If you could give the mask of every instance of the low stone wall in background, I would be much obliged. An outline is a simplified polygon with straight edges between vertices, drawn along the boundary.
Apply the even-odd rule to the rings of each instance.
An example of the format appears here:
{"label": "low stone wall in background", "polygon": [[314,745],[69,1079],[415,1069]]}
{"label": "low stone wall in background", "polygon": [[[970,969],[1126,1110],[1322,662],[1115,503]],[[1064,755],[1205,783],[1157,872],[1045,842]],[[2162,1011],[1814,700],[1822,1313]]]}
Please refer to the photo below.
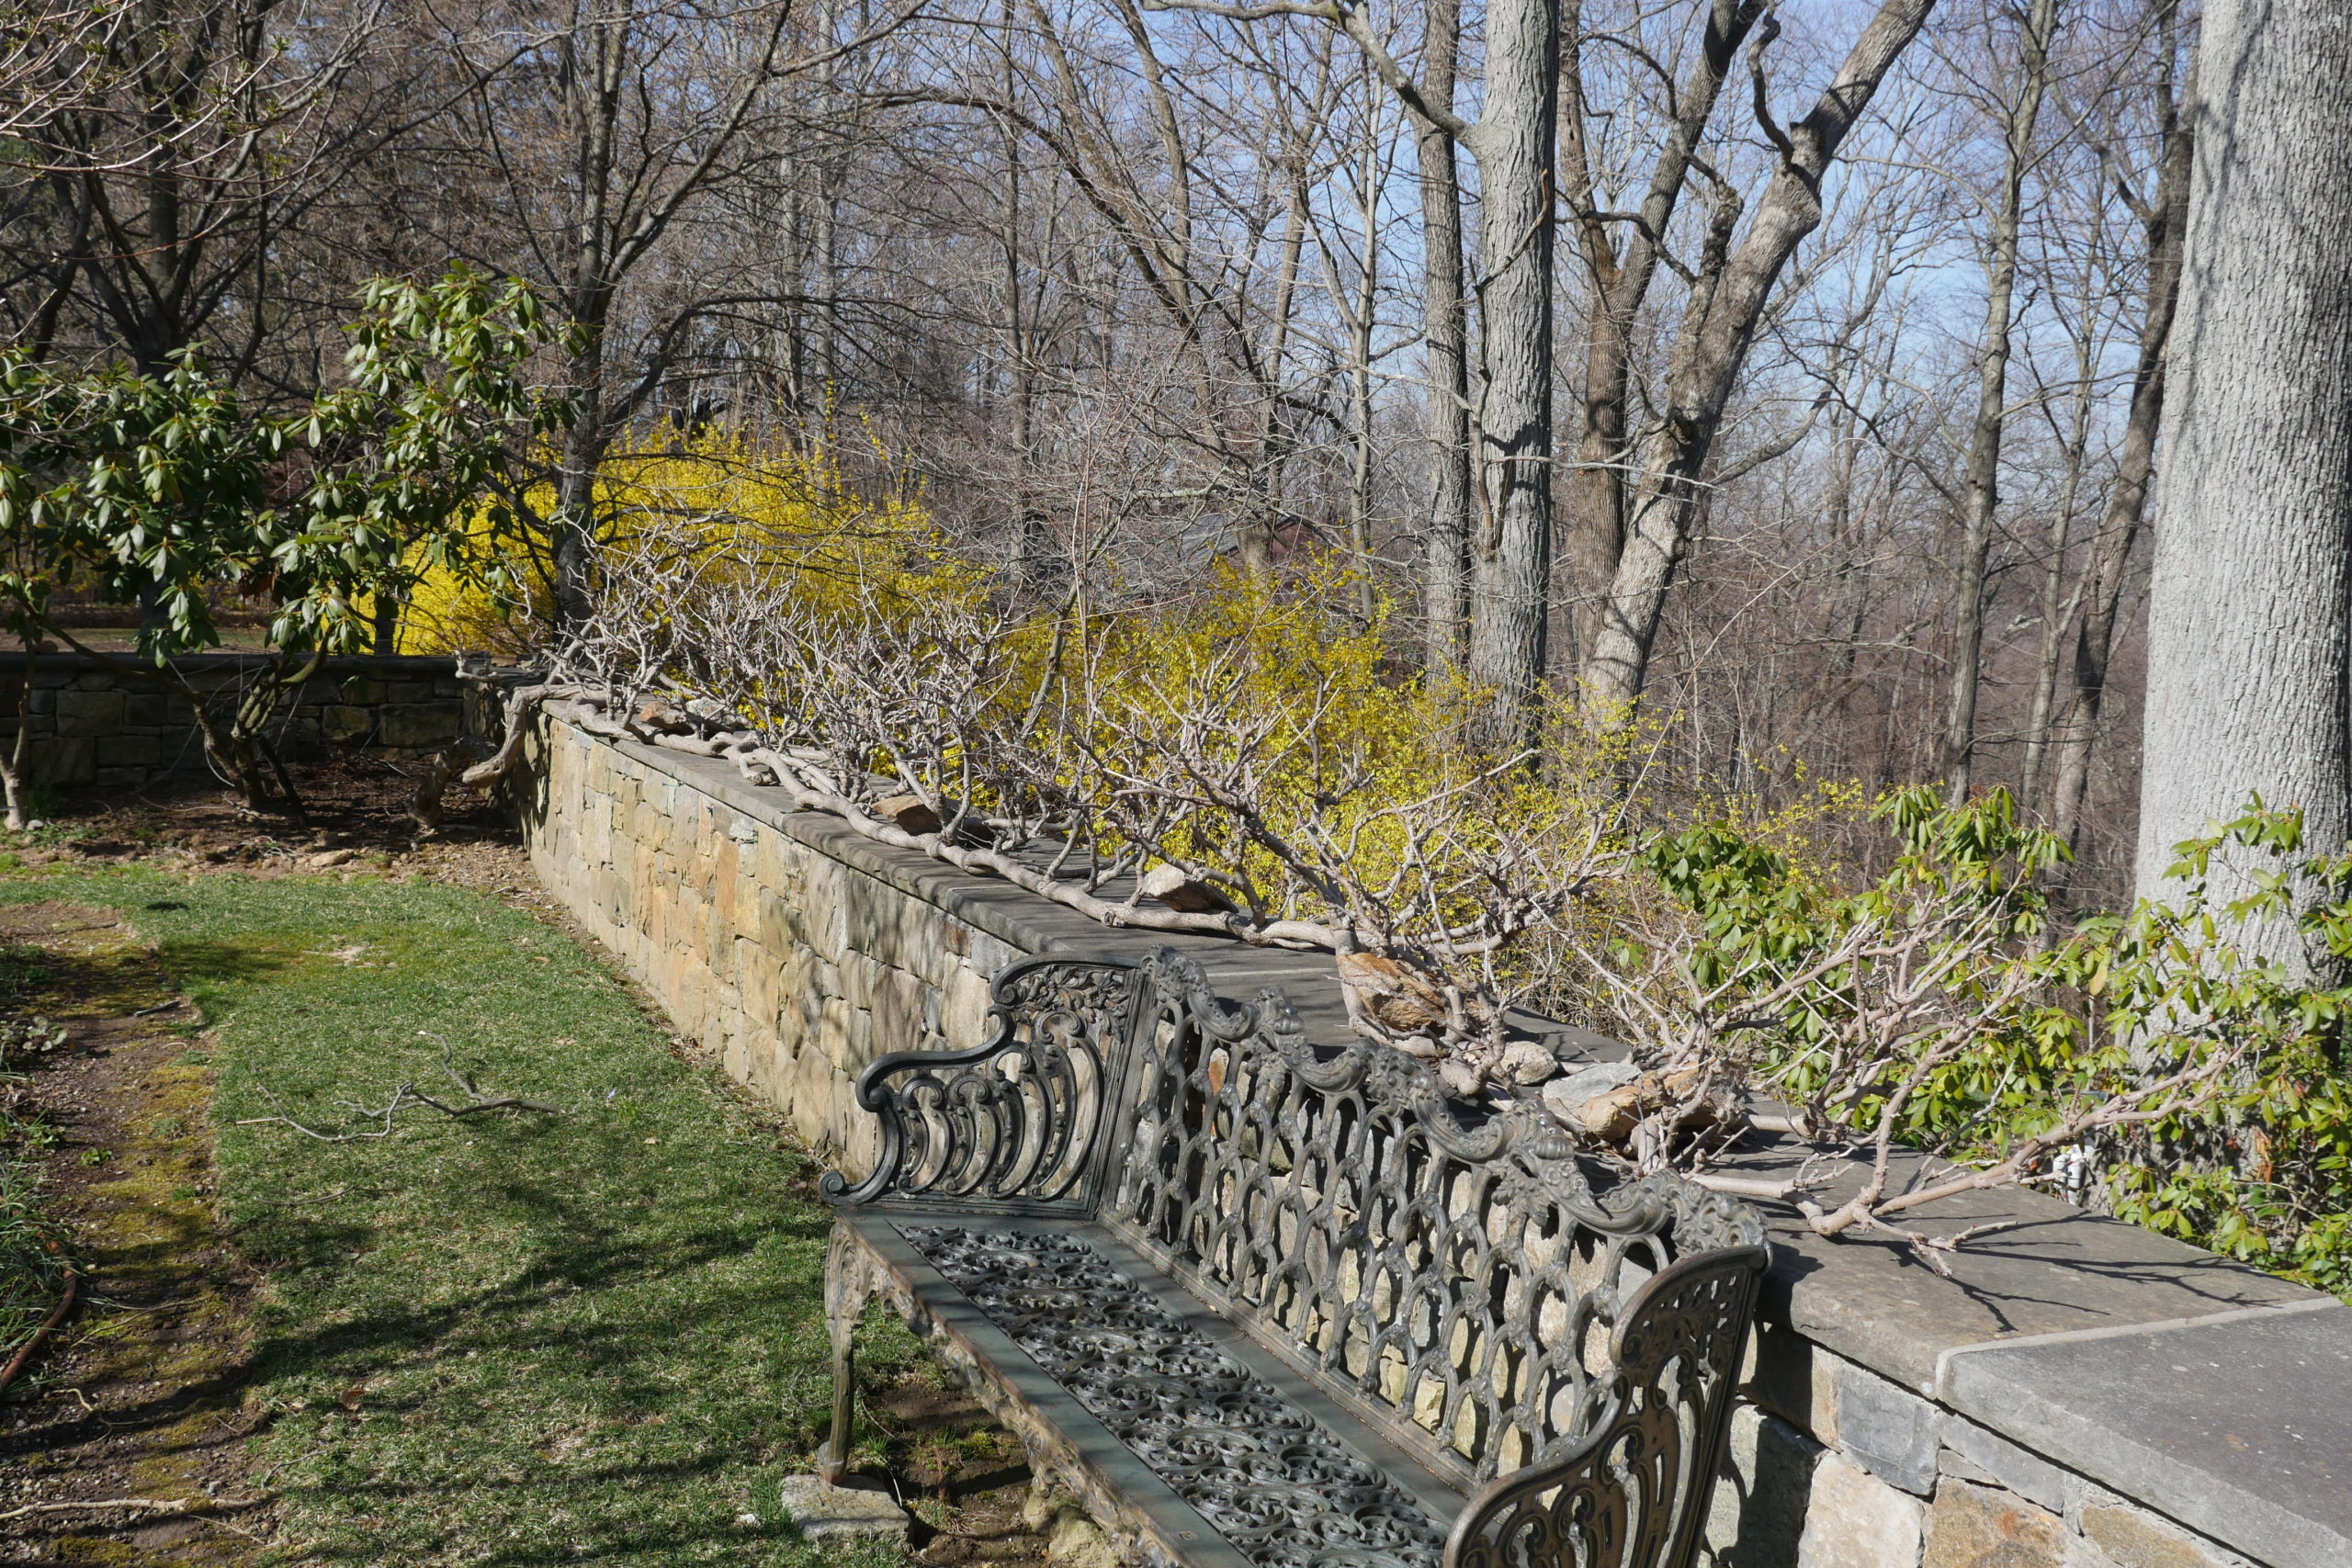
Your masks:
{"label": "low stone wall in background", "polygon": [[[44,654],[31,660],[30,780],[51,788],[134,788],[175,773],[205,768],[202,739],[186,698],[110,663],[79,655]],[[457,679],[455,661],[447,657],[362,657],[330,659],[313,679],[287,698],[269,731],[272,743],[285,761],[312,757],[336,745],[419,754],[447,745],[472,728],[475,686]],[[268,663],[261,655],[206,654],[180,659],[175,665],[193,685],[224,706]],[[0,653],[0,747],[13,746],[28,659],[21,651]]]}
{"label": "low stone wall in background", "polygon": [[[1944,1201],[1915,1217],[1930,1227],[2008,1226],[1951,1255],[1944,1278],[1894,1241],[1817,1238],[1785,1205],[1762,1205],[1776,1257],[1706,1537],[1712,1568],[2352,1568],[2352,1313],[2333,1299],[2041,1195],[2008,1189]],[[1101,927],[1006,885],[867,841],[827,816],[789,812],[724,763],[592,737],[555,717],[542,718],[519,787],[521,817],[542,882],[737,1078],[775,1100],[811,1145],[855,1177],[876,1157],[873,1122],[853,1100],[855,1075],[879,1053],[977,1044],[991,975],[1016,957],[1046,952],[1131,956],[1165,942],[1189,952],[1224,996],[1283,987],[1315,1040],[1341,1043],[1349,1031],[1329,958]],[[1805,1156],[1768,1138],[1744,1173],[1787,1176]],[[1581,1031],[1545,1033],[1564,1059],[1623,1050]],[[1819,1194],[1833,1208],[1849,1189],[1843,1177]]]}

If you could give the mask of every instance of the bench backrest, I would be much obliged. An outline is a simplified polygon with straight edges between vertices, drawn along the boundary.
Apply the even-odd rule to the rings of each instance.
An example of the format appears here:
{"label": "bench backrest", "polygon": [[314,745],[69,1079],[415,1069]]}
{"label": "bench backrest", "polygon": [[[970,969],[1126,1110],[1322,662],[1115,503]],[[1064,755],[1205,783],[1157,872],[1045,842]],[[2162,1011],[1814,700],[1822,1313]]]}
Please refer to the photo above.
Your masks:
{"label": "bench backrest", "polygon": [[1761,1226],[1745,1207],[1678,1179],[1654,1176],[1596,1197],[1559,1129],[1531,1104],[1480,1111],[1451,1100],[1424,1065],[1370,1041],[1335,1049],[1313,1046],[1278,991],[1246,1005],[1215,998],[1200,968],[1170,949],[1140,963],[1042,958],[1012,965],[999,977],[991,1037],[970,1050],[886,1056],[860,1078],[858,1098],[883,1120],[883,1155],[874,1173],[854,1190],[828,1179],[839,1201],[946,1204],[974,1212],[1094,1217],[1228,1314],[1327,1392],[1465,1487],[1561,1455],[1611,1417],[1611,1337],[1642,1283],[1687,1255],[1758,1244]]}
{"label": "bench backrest", "polygon": [[1597,1198],[1557,1126],[1531,1103],[1482,1111],[1450,1099],[1427,1066],[1368,1040],[1334,1050],[1314,1048],[1278,991],[1248,1007],[1215,999],[1196,965],[1166,952],[1151,962],[1115,1121],[1125,1141],[1110,1149],[1099,1217],[1197,1291],[1243,1321],[1254,1320],[1272,1348],[1441,1470],[1472,1483],[1555,1457],[1592,1432],[1610,1396],[1608,1340],[1635,1290],[1679,1258],[1713,1248],[1757,1246],[1761,1226],[1745,1207],[1674,1177],[1649,1177]]}
{"label": "bench backrest", "polygon": [[993,980],[989,1032],[979,1045],[952,1052],[901,1052],[876,1058],[861,1075],[854,1091],[861,1106],[879,1118],[881,1145],[873,1171],[854,1188],[829,1172],[822,1188],[834,1201],[945,1203],[979,1213],[1083,1216],[1094,1213],[1114,1122],[1104,1111],[1125,1077],[1148,977],[1140,964],[1120,960],[1033,958],[1006,966]]}

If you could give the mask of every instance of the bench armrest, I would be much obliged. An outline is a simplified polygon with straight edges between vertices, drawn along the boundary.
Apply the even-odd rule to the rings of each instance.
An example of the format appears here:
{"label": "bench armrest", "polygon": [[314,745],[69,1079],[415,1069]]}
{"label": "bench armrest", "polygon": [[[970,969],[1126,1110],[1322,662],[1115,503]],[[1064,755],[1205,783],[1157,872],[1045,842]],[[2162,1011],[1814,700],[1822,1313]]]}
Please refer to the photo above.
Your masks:
{"label": "bench armrest", "polygon": [[1661,1270],[1635,1292],[1611,1339],[1616,1385],[1590,1435],[1555,1457],[1498,1477],[1472,1495],[1457,1520],[1445,1550],[1445,1568],[1689,1568],[1705,1519],[1726,1436],[1733,1393],[1769,1252],[1760,1246],[1698,1252]]}
{"label": "bench armrest", "polygon": [[880,1150],[871,1174],[854,1185],[829,1171],[820,1188],[835,1203],[855,1205],[888,1198],[939,1201],[1012,1211],[1091,1207],[1104,1123],[1103,1108],[1133,1029],[1138,970],[1124,961],[1040,958],[1009,965],[993,982],[989,1036],[979,1045],[955,1051],[890,1053],[875,1060],[859,1075],[854,1098],[879,1122]]}

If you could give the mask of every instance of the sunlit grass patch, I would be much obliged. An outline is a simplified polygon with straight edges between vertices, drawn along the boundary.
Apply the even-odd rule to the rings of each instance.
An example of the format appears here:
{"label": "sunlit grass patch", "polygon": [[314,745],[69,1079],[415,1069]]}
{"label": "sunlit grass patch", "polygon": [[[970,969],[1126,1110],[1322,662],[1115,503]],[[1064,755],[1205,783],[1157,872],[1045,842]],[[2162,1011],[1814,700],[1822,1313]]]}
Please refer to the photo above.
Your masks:
{"label": "sunlit grass patch", "polygon": [[[67,897],[118,909],[150,941],[210,1025],[221,1176],[220,1203],[237,1243],[270,1277],[256,1328],[255,1397],[276,1418],[254,1441],[258,1478],[286,1499],[289,1560],[334,1563],[550,1562],[797,1564],[819,1560],[778,1516],[775,1480],[806,1462],[827,1397],[820,1286],[828,1222],[807,1166],[750,1104],[685,1061],[587,952],[527,915],[471,893],[434,884],[74,870],[0,880],[0,903]],[[269,1116],[332,1133],[381,1129],[351,1106],[382,1106],[400,1082],[445,1092],[444,1046],[486,1094],[525,1094],[560,1110],[447,1119],[426,1109],[401,1111],[389,1136],[324,1143]]]}

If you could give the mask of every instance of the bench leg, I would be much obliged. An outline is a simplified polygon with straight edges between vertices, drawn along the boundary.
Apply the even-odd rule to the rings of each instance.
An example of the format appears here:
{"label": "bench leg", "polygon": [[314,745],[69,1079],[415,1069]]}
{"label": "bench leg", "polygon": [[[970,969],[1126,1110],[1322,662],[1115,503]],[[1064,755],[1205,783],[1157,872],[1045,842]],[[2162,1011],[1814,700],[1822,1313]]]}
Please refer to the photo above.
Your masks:
{"label": "bench leg", "polygon": [[825,1303],[832,1353],[833,1406],[830,1434],[819,1460],[819,1475],[828,1485],[840,1485],[847,1473],[852,1446],[854,1400],[854,1332],[864,1307],[864,1292],[853,1282],[845,1234],[837,1229],[829,1250],[825,1289]]}

